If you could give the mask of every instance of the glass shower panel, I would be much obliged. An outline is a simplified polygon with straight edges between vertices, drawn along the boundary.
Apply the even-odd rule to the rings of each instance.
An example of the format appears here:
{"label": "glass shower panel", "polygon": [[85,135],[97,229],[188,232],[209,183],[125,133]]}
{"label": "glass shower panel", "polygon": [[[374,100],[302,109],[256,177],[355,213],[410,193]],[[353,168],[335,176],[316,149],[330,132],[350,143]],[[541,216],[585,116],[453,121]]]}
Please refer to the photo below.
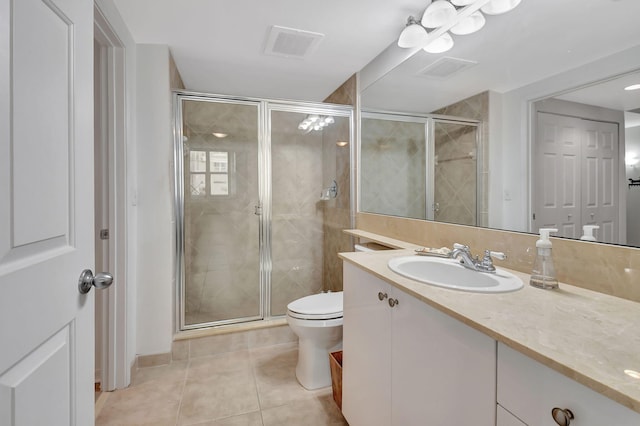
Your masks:
{"label": "glass shower panel", "polygon": [[258,184],[258,105],[250,103],[218,102],[203,100],[182,100],[183,127],[184,219],[184,327],[213,322],[236,322],[262,318],[261,302],[259,237],[259,219],[254,210],[259,201]]}
{"label": "glass shower panel", "polygon": [[435,221],[469,225],[477,225],[477,195],[478,181],[477,160],[478,126],[465,123],[450,122],[434,120],[434,203],[433,208]]}
{"label": "glass shower panel", "polygon": [[385,117],[380,114],[369,117],[363,115],[361,130],[361,183],[361,211],[420,219],[426,219],[426,142],[425,121],[394,120],[391,116]]}
{"label": "glass shower panel", "polygon": [[[349,163],[350,121],[348,117],[340,117],[325,113],[305,113],[286,111],[272,111],[270,117],[271,139],[271,265],[270,310],[272,316],[285,315],[287,304],[296,299],[332,288],[329,275],[323,272],[323,263],[338,261],[336,250],[335,259],[324,258],[334,255],[330,250],[323,250],[323,244],[331,245],[324,228],[331,220],[329,216],[334,215],[337,222],[341,212],[345,212],[348,224],[349,200]],[[337,190],[334,194],[329,189],[335,180]]]}

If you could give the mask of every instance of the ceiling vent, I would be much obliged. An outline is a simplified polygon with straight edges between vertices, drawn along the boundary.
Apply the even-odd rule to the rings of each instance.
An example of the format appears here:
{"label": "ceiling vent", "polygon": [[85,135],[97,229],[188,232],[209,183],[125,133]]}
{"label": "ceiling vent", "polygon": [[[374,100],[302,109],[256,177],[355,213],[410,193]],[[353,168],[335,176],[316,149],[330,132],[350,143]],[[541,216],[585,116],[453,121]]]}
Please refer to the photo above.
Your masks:
{"label": "ceiling vent", "polygon": [[324,34],[276,26],[272,26],[268,36],[265,48],[265,53],[271,55],[282,56],[286,57],[303,59],[312,54],[324,37]]}
{"label": "ceiling vent", "polygon": [[437,60],[420,71],[418,72],[417,76],[438,79],[445,79],[450,77],[455,74],[460,72],[477,64],[477,62],[473,61],[449,57],[444,57]]}

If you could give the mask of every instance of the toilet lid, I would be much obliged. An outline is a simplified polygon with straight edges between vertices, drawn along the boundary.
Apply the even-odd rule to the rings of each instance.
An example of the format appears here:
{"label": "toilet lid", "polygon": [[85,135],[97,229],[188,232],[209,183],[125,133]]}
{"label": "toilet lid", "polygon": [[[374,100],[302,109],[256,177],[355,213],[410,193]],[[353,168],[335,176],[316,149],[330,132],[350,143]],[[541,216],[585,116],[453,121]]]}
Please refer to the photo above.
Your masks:
{"label": "toilet lid", "polygon": [[294,317],[308,319],[326,319],[342,317],[343,305],[343,291],[338,292],[333,292],[316,294],[298,299],[286,305],[290,315]]}

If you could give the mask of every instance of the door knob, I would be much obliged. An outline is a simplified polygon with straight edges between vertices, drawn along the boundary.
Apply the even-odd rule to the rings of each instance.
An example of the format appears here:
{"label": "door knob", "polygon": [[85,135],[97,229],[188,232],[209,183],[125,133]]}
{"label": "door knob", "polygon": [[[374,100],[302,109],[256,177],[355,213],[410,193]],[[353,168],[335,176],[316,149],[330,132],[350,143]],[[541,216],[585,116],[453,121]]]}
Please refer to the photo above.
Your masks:
{"label": "door knob", "polygon": [[90,269],[85,269],[81,274],[78,283],[78,289],[81,294],[85,294],[90,291],[92,286],[98,289],[104,289],[109,287],[113,282],[113,277],[111,274],[104,272],[98,273],[94,276]]}
{"label": "door knob", "polygon": [[387,298],[387,294],[382,292],[379,292],[378,295],[379,300],[382,301]]}
{"label": "door knob", "polygon": [[557,425],[564,426],[569,426],[574,416],[571,410],[567,409],[563,409],[556,407],[552,409],[552,416]]}
{"label": "door knob", "polygon": [[389,306],[393,308],[395,306],[399,304],[399,303],[397,299],[389,298],[388,301]]}

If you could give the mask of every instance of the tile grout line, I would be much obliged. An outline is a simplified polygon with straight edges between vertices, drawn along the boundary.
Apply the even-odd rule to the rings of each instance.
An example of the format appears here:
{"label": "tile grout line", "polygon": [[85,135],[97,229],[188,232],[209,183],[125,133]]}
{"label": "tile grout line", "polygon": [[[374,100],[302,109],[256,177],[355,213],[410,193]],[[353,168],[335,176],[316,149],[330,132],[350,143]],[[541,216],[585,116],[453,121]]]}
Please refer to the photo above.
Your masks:
{"label": "tile grout line", "polygon": [[180,413],[184,396],[189,370],[191,367],[191,359],[189,356],[187,363],[187,367],[185,370],[183,382],[181,390],[180,398],[177,409],[176,413],[176,417],[175,426],[178,426],[179,421],[180,417]]}
{"label": "tile grout line", "polygon": [[264,426],[264,420],[261,400],[259,391],[258,390],[258,384],[256,378],[255,368],[254,361],[255,361],[254,356],[254,347],[252,349],[248,343],[248,351],[251,371],[254,383],[260,416],[262,426]]}

